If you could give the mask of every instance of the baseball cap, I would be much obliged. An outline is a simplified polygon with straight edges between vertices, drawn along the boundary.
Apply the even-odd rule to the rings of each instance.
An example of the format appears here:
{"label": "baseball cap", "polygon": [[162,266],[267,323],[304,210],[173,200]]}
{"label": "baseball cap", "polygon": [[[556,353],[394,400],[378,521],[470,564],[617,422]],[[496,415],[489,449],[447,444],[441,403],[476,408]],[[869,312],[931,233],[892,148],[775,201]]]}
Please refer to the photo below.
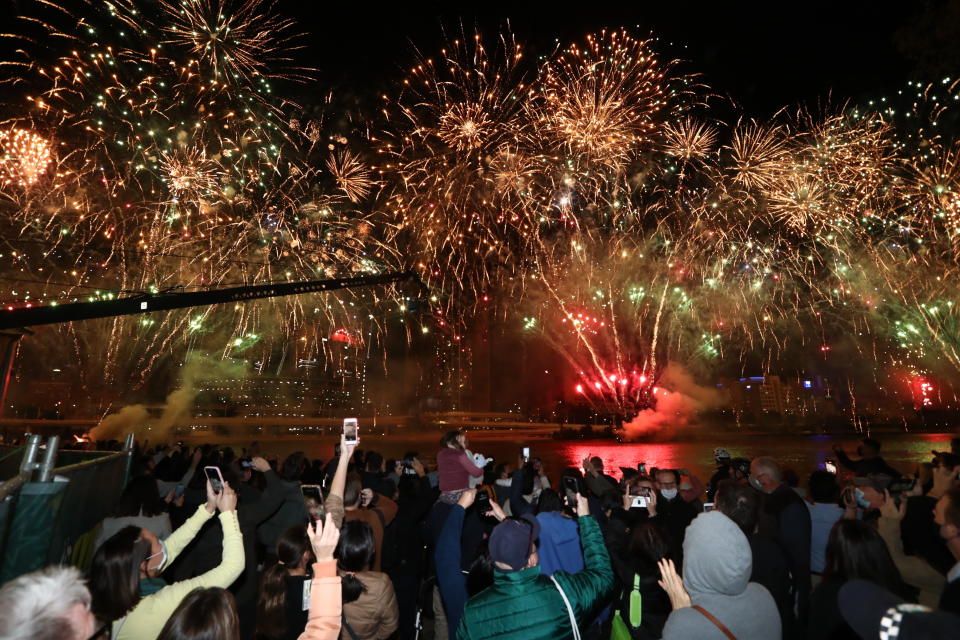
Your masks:
{"label": "baseball cap", "polygon": [[856,579],[848,582],[839,590],[838,603],[843,618],[861,638],[877,638],[881,640],[945,640],[957,637],[957,630],[960,626],[960,616],[940,611],[936,611],[924,606],[905,602],[893,593],[870,581]]}
{"label": "baseball cap", "polygon": [[501,522],[493,529],[488,542],[488,548],[491,559],[495,562],[507,565],[510,569],[503,569],[497,566],[497,570],[507,572],[518,571],[525,568],[532,550],[534,541],[539,538],[540,528],[539,523],[533,515],[525,515],[519,519],[508,519]]}
{"label": "baseball cap", "polygon": [[871,487],[882,494],[888,488],[893,480],[893,476],[879,473],[872,473],[865,476],[857,476],[852,479],[852,485],[860,487]]}

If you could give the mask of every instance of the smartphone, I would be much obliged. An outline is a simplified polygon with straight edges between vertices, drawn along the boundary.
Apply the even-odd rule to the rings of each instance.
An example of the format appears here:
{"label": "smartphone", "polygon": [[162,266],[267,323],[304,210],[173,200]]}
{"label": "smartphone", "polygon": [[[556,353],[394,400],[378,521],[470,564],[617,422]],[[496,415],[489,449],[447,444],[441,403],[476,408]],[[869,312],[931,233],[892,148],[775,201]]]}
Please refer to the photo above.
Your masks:
{"label": "smartphone", "polygon": [[475,504],[477,508],[477,513],[482,516],[491,511],[491,507],[489,495],[484,489],[478,489],[476,495]]}
{"label": "smartphone", "polygon": [[649,499],[645,496],[635,496],[631,504],[631,508],[647,508]]}
{"label": "smartphone", "polygon": [[178,484],[176,485],[175,494],[175,498],[179,498],[184,495],[185,490],[185,486],[182,484]]}
{"label": "smartphone", "polygon": [[522,452],[522,456],[525,462],[529,461],[530,457],[530,448],[528,447],[523,447]]}
{"label": "smartphone", "polygon": [[345,418],[343,422],[343,433],[345,442],[349,444],[355,444],[359,443],[358,428],[358,422],[357,418]]}
{"label": "smartphone", "polygon": [[645,461],[644,462],[638,463],[637,467],[639,475],[647,475],[647,470]]}
{"label": "smartphone", "polygon": [[204,466],[204,472],[215,494],[220,494],[224,485],[224,481],[220,469],[214,466]]}
{"label": "smartphone", "polygon": [[893,480],[888,487],[890,494],[893,495],[912,490],[915,486],[916,480],[912,478],[903,478],[901,479]]}
{"label": "smartphone", "polygon": [[712,502],[708,502],[703,504],[703,512],[708,512],[713,510],[714,508],[714,503]]}
{"label": "smartphone", "polygon": [[320,485],[301,485],[301,492],[304,498],[313,498],[319,506],[324,504]]}
{"label": "smartphone", "polygon": [[837,474],[837,467],[833,460],[827,459],[824,464],[825,470],[835,475]]}
{"label": "smartphone", "polygon": [[577,506],[577,498],[576,496],[580,491],[579,483],[577,478],[573,476],[564,476],[562,479],[562,483],[568,506],[575,507]]}

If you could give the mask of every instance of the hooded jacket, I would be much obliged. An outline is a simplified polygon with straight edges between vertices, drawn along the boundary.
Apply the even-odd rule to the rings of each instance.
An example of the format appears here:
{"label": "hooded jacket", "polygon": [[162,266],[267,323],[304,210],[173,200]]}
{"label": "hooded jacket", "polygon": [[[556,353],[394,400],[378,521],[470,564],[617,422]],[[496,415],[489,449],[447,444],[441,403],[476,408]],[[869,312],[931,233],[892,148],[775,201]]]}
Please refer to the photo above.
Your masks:
{"label": "hooded jacket", "polygon": [[[749,582],[752,569],[752,554],[748,540],[736,524],[718,510],[699,514],[687,529],[684,544],[683,582],[692,602],[709,612],[728,628],[738,640],[779,640],[781,636],[781,622],[775,601],[767,590],[759,584]],[[692,607],[685,607],[671,612],[663,631],[663,640],[727,640],[722,631],[704,615]]]}
{"label": "hooded jacket", "polygon": [[581,549],[579,529],[576,522],[572,519],[564,517],[560,512],[543,512],[536,515],[541,527],[540,538],[538,549],[541,573],[548,576],[560,570],[573,574],[577,573],[584,568],[583,553]]}

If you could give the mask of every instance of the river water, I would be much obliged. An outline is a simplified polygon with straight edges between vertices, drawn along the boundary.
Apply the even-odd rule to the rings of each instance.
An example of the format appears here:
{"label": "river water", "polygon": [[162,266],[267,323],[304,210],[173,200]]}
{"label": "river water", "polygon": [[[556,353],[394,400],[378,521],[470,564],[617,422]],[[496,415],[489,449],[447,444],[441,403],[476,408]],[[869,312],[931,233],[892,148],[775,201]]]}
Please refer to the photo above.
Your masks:
{"label": "river water", "polygon": [[[761,455],[770,456],[797,472],[804,484],[810,472],[821,466],[826,459],[833,457],[832,446],[839,443],[854,458],[858,439],[854,434],[847,437],[820,435],[815,436],[781,435],[739,436],[729,435],[710,439],[647,443],[618,443],[608,440],[576,441],[524,440],[478,440],[470,444],[471,449],[502,462],[514,464],[523,446],[530,446],[532,456],[541,458],[551,479],[555,479],[564,467],[579,466],[584,457],[596,455],[604,460],[606,472],[618,478],[621,474],[619,467],[636,467],[637,462],[646,462],[649,467],[684,468],[696,474],[704,483],[714,472],[713,447],[723,447],[734,457],[752,458]],[[879,436],[882,446],[881,454],[888,463],[905,473],[912,473],[917,463],[931,460],[931,449],[950,450],[950,438],[958,434],[899,434]],[[361,442],[361,448],[379,451],[388,458],[401,457],[405,451],[416,451],[423,460],[433,463],[437,449],[436,438],[406,441],[396,436],[381,438],[371,434]],[[325,460],[332,455],[333,438],[304,438],[294,442],[263,442],[263,451],[284,455],[296,449],[303,450],[309,458],[318,457]]]}

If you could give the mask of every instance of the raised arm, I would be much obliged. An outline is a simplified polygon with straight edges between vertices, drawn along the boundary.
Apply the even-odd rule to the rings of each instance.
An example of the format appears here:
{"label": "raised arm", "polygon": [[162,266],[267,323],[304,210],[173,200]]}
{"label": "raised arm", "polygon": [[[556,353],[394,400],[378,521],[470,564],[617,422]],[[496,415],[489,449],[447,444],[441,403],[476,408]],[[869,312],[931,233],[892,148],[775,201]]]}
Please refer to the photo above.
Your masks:
{"label": "raised arm", "polygon": [[468,473],[470,475],[474,477],[481,477],[483,474],[483,468],[477,466],[466,452],[462,452],[459,458],[460,463]]}
{"label": "raised arm", "polygon": [[920,590],[921,604],[934,607],[939,606],[940,595],[946,583],[945,577],[937,571],[923,558],[906,555],[903,549],[900,525],[906,511],[906,501],[897,507],[887,491],[886,500],[881,509],[881,516],[879,520],[878,529],[904,582]]}
{"label": "raised arm", "polygon": [[266,483],[263,495],[249,506],[245,506],[240,512],[240,516],[245,524],[258,525],[276,512],[284,501],[284,488],[276,474],[265,459],[261,457],[256,457],[252,459],[253,469],[263,473]]}
{"label": "raised arm", "polygon": [[168,618],[179,605],[183,598],[195,589],[213,587],[227,588],[242,574],[245,564],[245,556],[243,548],[242,536],[236,512],[236,495],[226,483],[223,490],[217,497],[217,506],[221,512],[219,517],[223,535],[223,546],[220,565],[193,579],[177,582],[162,589],[151,597],[154,601],[150,609],[159,621]]}
{"label": "raised arm", "polygon": [[345,516],[344,511],[343,498],[347,473],[350,460],[356,447],[356,443],[347,443],[341,434],[340,445],[340,455],[337,462],[337,466],[330,486],[330,490],[325,501],[325,510],[333,515],[333,522],[338,529],[342,527],[343,521]]}
{"label": "raised arm", "polygon": [[444,523],[437,541],[434,554],[437,583],[447,617],[449,628],[456,629],[468,598],[465,575],[462,573],[461,540],[465,511],[474,501],[476,490],[467,490],[462,493],[457,504],[452,507]]}
{"label": "raised arm", "polygon": [[202,456],[202,452],[198,447],[192,455],[190,465],[180,480],[179,484],[183,485],[185,487],[189,485],[195,473],[197,467]]}
{"label": "raised arm", "polygon": [[533,513],[534,509],[523,497],[523,477],[524,472],[522,468],[518,467],[513,473],[510,489],[510,512],[515,517],[520,517],[526,513]]}
{"label": "raised arm", "polygon": [[186,546],[190,544],[203,525],[215,514],[217,501],[209,482],[207,480],[207,502],[197,508],[194,514],[172,533],[165,541],[167,552],[167,562],[161,569],[172,564]]}
{"label": "raised arm", "polygon": [[615,577],[598,523],[589,513],[588,499],[578,494],[578,521],[584,558],[584,569],[574,575],[563,571],[556,572],[554,576],[563,587],[580,621],[595,608],[597,604],[611,594],[615,586]]}
{"label": "raised arm", "polygon": [[339,537],[339,530],[334,524],[332,515],[327,513],[322,531],[318,532],[311,526],[306,527],[317,560],[313,565],[313,578],[311,588],[311,599],[308,620],[304,631],[297,640],[338,640],[340,633],[342,609],[341,580],[336,573],[336,562],[333,557],[333,552]]}

